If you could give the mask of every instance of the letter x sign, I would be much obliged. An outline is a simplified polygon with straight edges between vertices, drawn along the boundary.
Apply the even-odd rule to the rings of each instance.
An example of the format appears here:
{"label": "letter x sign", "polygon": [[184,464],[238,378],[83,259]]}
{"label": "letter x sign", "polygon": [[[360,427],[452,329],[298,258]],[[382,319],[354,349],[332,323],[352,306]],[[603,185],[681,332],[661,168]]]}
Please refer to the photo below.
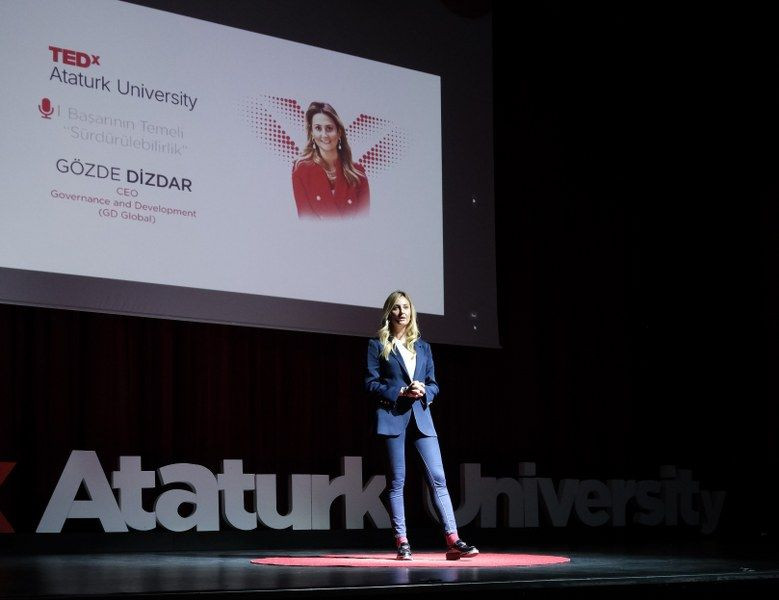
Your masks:
{"label": "letter x sign", "polygon": [[[10,462],[0,462],[0,485],[1,485],[16,463]],[[13,528],[1,512],[0,513],[0,533],[14,533]]]}

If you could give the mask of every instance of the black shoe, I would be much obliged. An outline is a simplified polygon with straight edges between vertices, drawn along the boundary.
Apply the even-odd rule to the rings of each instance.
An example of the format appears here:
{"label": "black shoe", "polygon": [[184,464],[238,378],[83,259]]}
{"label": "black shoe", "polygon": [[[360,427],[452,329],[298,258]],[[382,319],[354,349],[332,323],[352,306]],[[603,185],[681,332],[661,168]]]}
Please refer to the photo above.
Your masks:
{"label": "black shoe", "polygon": [[396,560],[412,560],[412,555],[410,545],[408,542],[402,542],[398,547]]}
{"label": "black shoe", "polygon": [[466,558],[478,555],[479,551],[475,546],[469,545],[458,538],[449,548],[446,554],[446,560],[457,560],[461,558]]}

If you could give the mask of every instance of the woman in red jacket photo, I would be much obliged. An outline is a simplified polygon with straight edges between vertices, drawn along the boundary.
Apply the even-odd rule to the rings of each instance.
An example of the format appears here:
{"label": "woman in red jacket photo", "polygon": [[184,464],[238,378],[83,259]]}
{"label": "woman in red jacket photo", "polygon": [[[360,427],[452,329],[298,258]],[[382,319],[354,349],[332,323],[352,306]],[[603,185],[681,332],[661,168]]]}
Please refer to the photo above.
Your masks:
{"label": "woman in red jacket photo", "polygon": [[370,195],[368,180],[362,165],[353,162],[351,149],[347,140],[345,128],[334,108],[326,103],[312,101],[305,115],[307,143],[300,157],[294,164],[292,178],[294,194],[299,217],[336,218],[366,215],[369,209]]}

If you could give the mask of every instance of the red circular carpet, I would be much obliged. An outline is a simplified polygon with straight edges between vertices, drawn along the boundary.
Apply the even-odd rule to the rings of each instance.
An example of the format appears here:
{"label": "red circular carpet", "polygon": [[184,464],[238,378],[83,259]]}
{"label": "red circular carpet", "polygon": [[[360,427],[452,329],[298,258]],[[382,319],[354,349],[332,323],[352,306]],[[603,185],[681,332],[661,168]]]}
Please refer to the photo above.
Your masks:
{"label": "red circular carpet", "polygon": [[523,567],[557,564],[571,562],[568,557],[560,556],[508,553],[482,553],[472,558],[462,558],[458,560],[446,560],[444,552],[425,552],[415,553],[412,561],[396,561],[394,553],[371,553],[327,554],[308,556],[280,556],[252,559],[253,564],[264,565],[306,567],[358,567],[373,568],[378,567],[413,568],[418,567],[451,568],[490,568]]}

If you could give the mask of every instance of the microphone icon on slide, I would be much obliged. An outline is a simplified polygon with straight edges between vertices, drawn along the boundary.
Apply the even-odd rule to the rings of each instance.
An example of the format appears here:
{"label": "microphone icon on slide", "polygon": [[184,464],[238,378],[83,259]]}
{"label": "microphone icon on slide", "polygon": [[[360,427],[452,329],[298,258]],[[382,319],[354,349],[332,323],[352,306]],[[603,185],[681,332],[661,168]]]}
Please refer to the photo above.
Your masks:
{"label": "microphone icon on slide", "polygon": [[50,98],[43,97],[41,102],[38,106],[39,111],[41,114],[42,118],[50,119],[50,116],[53,114],[54,110],[52,106]]}

